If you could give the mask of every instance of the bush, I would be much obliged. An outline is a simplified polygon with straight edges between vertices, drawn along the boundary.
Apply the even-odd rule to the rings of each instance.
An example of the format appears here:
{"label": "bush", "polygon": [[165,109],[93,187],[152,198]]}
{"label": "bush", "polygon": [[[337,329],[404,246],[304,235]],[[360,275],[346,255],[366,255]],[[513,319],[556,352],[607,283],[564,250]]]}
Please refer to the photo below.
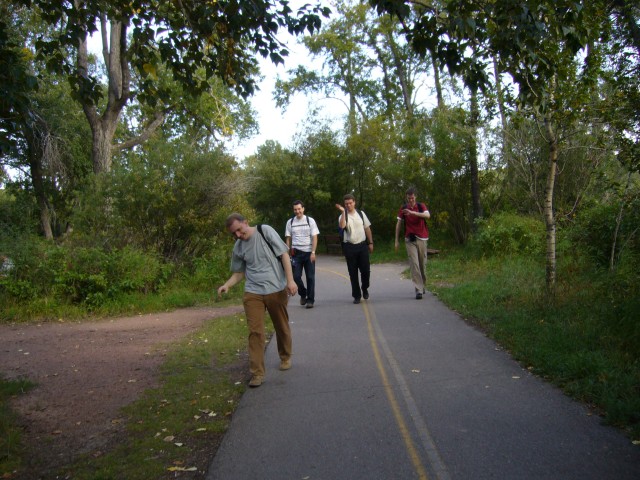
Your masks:
{"label": "bush", "polygon": [[213,250],[205,256],[193,259],[191,267],[187,270],[187,274],[182,281],[185,287],[192,291],[201,292],[210,292],[215,291],[218,287],[224,283],[231,273],[229,269],[232,244],[227,245],[219,245]]}
{"label": "bush", "polygon": [[[600,266],[609,266],[611,253],[615,234],[616,224],[620,209],[620,202],[610,202],[597,204],[580,212],[571,231],[571,239],[578,247]],[[617,233],[615,259],[616,263],[625,256],[627,263],[633,256],[640,256],[640,242],[638,238],[638,225],[640,225],[640,200],[629,204],[625,208],[619,230]]]}
{"label": "bush", "polygon": [[521,253],[533,253],[538,254],[544,252],[545,244],[545,226],[540,219],[508,213],[500,213],[488,219],[481,219],[477,221],[478,231],[472,238],[472,245],[480,250],[482,254],[493,255]]}
{"label": "bush", "polygon": [[136,293],[146,294],[161,288],[166,282],[173,269],[171,265],[163,264],[155,254],[149,254],[131,247],[109,251],[93,247],[80,247],[62,246],[32,238],[27,241],[20,242],[14,250],[8,253],[14,264],[13,269],[0,279],[0,294],[6,298],[23,302],[28,302],[43,297],[52,297],[63,303],[82,304],[91,307],[99,307],[109,300],[125,294]]}
{"label": "bush", "polygon": [[168,278],[173,271],[173,266],[170,264],[163,264],[157,256],[142,252],[131,247],[126,247],[121,250],[113,252],[109,257],[108,274],[109,279],[113,282],[114,293],[128,293],[137,292],[146,294],[155,291],[165,285]]}
{"label": "bush", "polygon": [[10,271],[6,272],[0,284],[0,290],[22,301],[28,301],[40,296],[47,296],[54,287],[56,279],[64,269],[64,249],[50,242],[45,241],[37,237],[25,235],[25,236],[16,237],[11,247],[5,249],[7,257],[11,259],[13,265]]}

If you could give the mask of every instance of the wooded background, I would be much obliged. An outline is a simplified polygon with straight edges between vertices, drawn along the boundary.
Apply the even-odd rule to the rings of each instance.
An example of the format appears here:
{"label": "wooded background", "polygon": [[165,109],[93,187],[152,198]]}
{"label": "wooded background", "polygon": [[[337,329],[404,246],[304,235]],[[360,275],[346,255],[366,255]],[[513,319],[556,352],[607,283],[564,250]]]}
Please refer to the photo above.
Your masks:
{"label": "wooded background", "polygon": [[[625,273],[635,283],[640,264],[640,143],[640,8],[631,1],[497,0],[335,2],[292,10],[288,2],[256,0],[205,2],[3,0],[0,4],[0,154],[3,187],[0,191],[0,251],[6,259],[0,289],[5,298],[30,299],[55,294],[70,301],[100,304],[121,291],[156,291],[178,275],[201,279],[212,262],[223,262],[230,246],[224,231],[224,218],[234,210],[246,214],[252,222],[267,222],[283,233],[293,199],[302,199],[324,233],[336,233],[336,203],[351,192],[371,219],[376,238],[390,240],[406,188],[414,185],[431,212],[431,245],[441,248],[475,241],[486,254],[523,252],[544,258],[548,295],[556,294],[558,255],[579,256],[594,267]],[[294,94],[314,93],[344,99],[347,108],[341,124],[327,123],[312,110],[291,146],[268,141],[249,158],[235,158],[224,148],[226,138],[248,138],[256,129],[255,115],[246,100],[254,91],[258,75],[257,56],[286,63],[288,47],[278,41],[278,32],[295,34],[317,61],[316,70],[288,64],[289,77],[278,80],[274,96],[283,108]],[[102,40],[102,55],[90,55],[86,44],[92,33]],[[436,107],[424,106],[424,88],[430,88]]]}

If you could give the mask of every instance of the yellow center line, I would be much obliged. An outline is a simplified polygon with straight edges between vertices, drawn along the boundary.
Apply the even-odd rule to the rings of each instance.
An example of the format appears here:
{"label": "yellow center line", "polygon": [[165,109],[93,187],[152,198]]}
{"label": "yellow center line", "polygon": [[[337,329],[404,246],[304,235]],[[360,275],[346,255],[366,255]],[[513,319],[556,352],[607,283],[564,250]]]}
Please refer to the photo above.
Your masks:
{"label": "yellow center line", "polygon": [[[387,375],[378,346],[378,342],[373,327],[370,313],[366,301],[362,305],[367,323],[367,327],[371,346],[379,373],[390,405],[409,456],[419,479],[424,480],[428,480],[428,476],[417,449],[412,439],[408,428],[403,416],[394,392]],[[349,277],[336,271],[322,268],[317,268],[320,270],[331,273],[349,280]]]}
{"label": "yellow center line", "polygon": [[412,439],[401,411],[392,387],[389,382],[387,374],[382,361],[367,304],[363,303],[362,305],[365,313],[371,346],[373,351],[376,362],[385,390],[386,394],[406,447],[410,458],[416,472],[421,480],[427,480],[428,478],[426,471],[419,454]]}

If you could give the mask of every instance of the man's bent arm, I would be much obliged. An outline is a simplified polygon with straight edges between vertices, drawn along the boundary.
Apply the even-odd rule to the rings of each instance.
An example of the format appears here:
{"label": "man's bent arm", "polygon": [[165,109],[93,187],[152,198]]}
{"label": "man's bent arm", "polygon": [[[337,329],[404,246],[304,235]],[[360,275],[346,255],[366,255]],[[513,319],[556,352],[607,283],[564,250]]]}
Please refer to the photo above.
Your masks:
{"label": "man's bent arm", "polygon": [[218,288],[218,294],[226,293],[232,287],[243,280],[245,276],[244,272],[234,272],[224,284]]}

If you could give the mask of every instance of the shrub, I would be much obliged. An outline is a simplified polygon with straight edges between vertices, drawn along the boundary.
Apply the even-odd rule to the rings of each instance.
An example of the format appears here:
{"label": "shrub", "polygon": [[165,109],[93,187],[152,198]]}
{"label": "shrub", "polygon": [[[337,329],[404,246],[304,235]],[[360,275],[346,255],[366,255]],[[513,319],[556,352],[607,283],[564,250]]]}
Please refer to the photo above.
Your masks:
{"label": "shrub", "polygon": [[77,248],[66,253],[64,270],[60,271],[55,280],[57,292],[68,299],[73,303],[87,302],[96,305],[103,302],[109,285],[106,275],[107,254],[95,248]]}
{"label": "shrub", "polygon": [[164,285],[167,279],[173,270],[172,264],[163,264],[157,256],[140,251],[130,247],[126,247],[120,250],[112,252],[109,257],[108,268],[108,277],[111,283],[112,294],[138,292],[146,294],[156,290]]}
{"label": "shrub", "polygon": [[163,264],[156,254],[150,254],[130,247],[109,251],[94,247],[62,246],[34,238],[22,242],[8,254],[15,266],[0,279],[0,294],[6,298],[24,302],[30,302],[42,297],[52,297],[64,303],[83,304],[92,307],[99,307],[109,300],[125,294],[134,293],[145,294],[159,289],[164,286],[173,269],[172,265]]}
{"label": "shrub", "polygon": [[37,237],[25,235],[16,238],[11,247],[5,250],[7,256],[11,261],[13,266],[2,279],[2,291],[22,301],[26,301],[49,294],[55,283],[55,279],[64,268],[64,252],[62,248],[50,242],[45,241]]}
{"label": "shrub", "polygon": [[477,221],[478,231],[472,238],[472,244],[484,254],[492,255],[522,253],[539,253],[544,252],[545,230],[544,224],[540,219],[508,213],[501,213],[486,219],[481,219]]}
{"label": "shrub", "polygon": [[183,282],[190,290],[195,291],[208,292],[213,291],[223,284],[230,275],[229,265],[232,245],[219,245],[207,255],[193,259],[191,267]]}
{"label": "shrub", "polygon": [[[610,263],[611,251],[616,231],[616,223],[620,210],[620,202],[610,202],[597,204],[580,212],[571,231],[571,240],[585,253],[600,266],[606,266]],[[627,261],[634,256],[640,256],[640,241],[638,241],[638,225],[640,225],[640,200],[629,204],[625,208],[617,235],[616,244],[615,261],[618,262],[621,258],[626,256]]]}

